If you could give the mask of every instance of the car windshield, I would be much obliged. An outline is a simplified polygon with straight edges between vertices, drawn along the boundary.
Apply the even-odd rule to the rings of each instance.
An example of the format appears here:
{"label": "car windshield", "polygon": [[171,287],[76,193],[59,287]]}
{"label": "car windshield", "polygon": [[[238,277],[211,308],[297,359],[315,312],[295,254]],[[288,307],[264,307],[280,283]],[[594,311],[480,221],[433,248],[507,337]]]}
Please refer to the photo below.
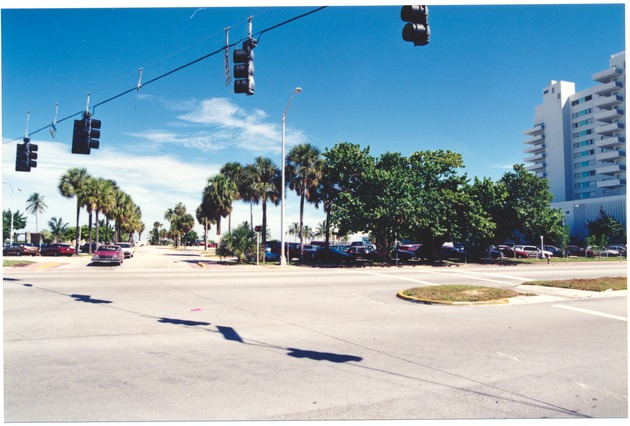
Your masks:
{"label": "car windshield", "polygon": [[119,250],[118,247],[112,246],[101,246],[100,248],[99,246],[99,251],[117,251]]}

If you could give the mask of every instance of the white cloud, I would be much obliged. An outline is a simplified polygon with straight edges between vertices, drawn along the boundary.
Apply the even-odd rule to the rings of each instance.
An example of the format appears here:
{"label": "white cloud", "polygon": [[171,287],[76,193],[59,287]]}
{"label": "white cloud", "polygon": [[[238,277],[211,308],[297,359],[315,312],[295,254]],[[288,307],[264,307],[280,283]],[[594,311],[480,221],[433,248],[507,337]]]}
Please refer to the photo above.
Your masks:
{"label": "white cloud", "polygon": [[[146,230],[143,237],[148,239],[148,232],[156,221],[166,224],[163,218],[165,211],[181,202],[187,207],[187,211],[194,216],[201,199],[201,193],[209,177],[218,173],[222,164],[212,164],[178,159],[169,156],[141,155],[109,149],[105,147],[93,151],[91,155],[74,155],[70,153],[70,147],[63,143],[33,140],[39,147],[38,167],[27,173],[14,171],[15,151],[16,142],[3,145],[2,167],[3,179],[9,182],[14,190],[13,203],[14,209],[24,213],[27,197],[36,192],[43,196],[48,208],[38,218],[39,230],[48,228],[47,223],[52,217],[61,218],[72,227],[76,222],[76,200],[62,197],[57,189],[61,176],[69,169],[75,167],[85,167],[92,176],[115,180],[121,189],[130,195],[142,211]],[[287,194],[286,226],[299,220],[299,199],[292,191]],[[236,226],[244,221],[250,222],[249,204],[236,200],[233,205],[232,226]],[[273,238],[279,238],[280,218],[280,207],[269,204],[267,208],[268,224]],[[326,217],[322,209],[316,209],[307,203],[304,222],[313,228]],[[12,197],[9,185],[3,184],[3,209],[11,209]],[[262,205],[253,205],[254,224],[260,224],[262,219]],[[35,217],[27,214],[27,231],[35,233]],[[86,211],[81,209],[80,219],[82,226],[88,223]],[[222,232],[228,231],[228,218],[222,220]],[[197,224],[195,229],[201,236],[203,228]],[[216,229],[213,225],[210,237],[215,238]]]}

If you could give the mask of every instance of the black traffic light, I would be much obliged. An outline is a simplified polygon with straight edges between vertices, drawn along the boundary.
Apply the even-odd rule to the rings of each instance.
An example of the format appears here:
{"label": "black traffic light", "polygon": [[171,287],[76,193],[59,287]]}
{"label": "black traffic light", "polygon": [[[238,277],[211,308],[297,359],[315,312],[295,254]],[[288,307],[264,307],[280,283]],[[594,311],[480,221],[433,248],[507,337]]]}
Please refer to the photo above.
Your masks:
{"label": "black traffic light", "polygon": [[234,68],[234,93],[244,93],[248,95],[253,95],[255,91],[254,70],[254,54],[253,50],[257,44],[256,40],[251,38],[243,42],[242,49],[236,49],[233,54]]}
{"label": "black traffic light", "polygon": [[260,231],[261,233],[262,227],[262,226],[255,226],[255,232],[259,233]]}
{"label": "black traffic light", "polygon": [[428,7],[425,5],[417,5],[415,6],[403,6],[401,10],[401,19],[407,23],[404,27],[402,33],[403,40],[413,42],[415,46],[422,46],[429,43],[430,35],[430,29],[428,23]]}
{"label": "black traffic light", "polygon": [[38,146],[34,144],[30,143],[30,138],[25,137],[22,144],[18,144],[16,150],[16,158],[15,171],[30,172],[32,168],[37,167],[37,154]]}
{"label": "black traffic light", "polygon": [[100,144],[99,142],[100,134],[101,122],[100,120],[92,119],[89,113],[85,113],[82,120],[74,120],[74,126],[72,144],[72,154],[85,154],[89,155],[91,148],[98,149]]}
{"label": "black traffic light", "polygon": [[16,157],[15,170],[23,172],[30,172],[30,168],[28,166],[28,155],[25,142],[24,144],[18,144],[16,148]]}
{"label": "black traffic light", "polygon": [[37,161],[36,161],[38,157],[37,150],[38,152],[38,145],[31,143],[29,138],[24,138],[24,142],[25,142],[28,159],[28,164],[29,170],[30,172],[30,168],[34,168],[37,167]]}

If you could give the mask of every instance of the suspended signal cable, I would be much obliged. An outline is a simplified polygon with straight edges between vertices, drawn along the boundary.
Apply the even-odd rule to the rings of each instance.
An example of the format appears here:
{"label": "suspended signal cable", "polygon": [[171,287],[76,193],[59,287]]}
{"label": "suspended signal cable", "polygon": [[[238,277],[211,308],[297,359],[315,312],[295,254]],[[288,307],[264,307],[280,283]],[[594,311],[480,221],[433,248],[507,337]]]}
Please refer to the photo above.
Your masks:
{"label": "suspended signal cable", "polygon": [[[214,51],[160,75],[151,79],[144,83],[142,83],[142,87],[157,81],[181,70],[220,53],[224,53],[226,46],[222,46],[222,47]],[[282,22],[262,30],[254,34],[259,39],[265,33],[325,9],[328,6],[323,6],[318,8],[294,17]],[[118,98],[138,90],[138,85],[132,88],[124,91],[105,100],[95,104],[92,108],[94,110],[97,106],[101,106]],[[60,119],[56,120],[56,124],[66,121],[78,115],[82,115],[85,111],[83,110]],[[50,128],[51,124],[48,124],[31,132],[30,135],[35,134]],[[236,42],[229,44],[229,47],[233,47],[244,41],[245,37]],[[23,139],[20,137],[3,142],[3,145]]]}

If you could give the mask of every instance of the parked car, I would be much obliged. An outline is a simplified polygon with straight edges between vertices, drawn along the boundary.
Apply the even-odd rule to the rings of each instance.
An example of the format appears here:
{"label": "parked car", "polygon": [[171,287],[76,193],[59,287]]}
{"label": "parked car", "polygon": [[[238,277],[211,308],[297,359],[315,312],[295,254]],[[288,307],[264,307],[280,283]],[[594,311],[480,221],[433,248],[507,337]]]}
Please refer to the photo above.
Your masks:
{"label": "parked car", "polygon": [[544,245],[544,249],[551,252],[554,258],[555,257],[563,257],[565,256],[565,252],[561,249],[555,246],[551,245]]}
{"label": "parked car", "polygon": [[320,247],[316,245],[304,245],[302,251],[302,259],[305,260],[313,260],[317,258],[318,252],[320,249]]}
{"label": "parked car", "polygon": [[570,256],[585,257],[594,257],[595,255],[594,251],[592,250],[588,250],[588,251],[583,248],[574,245],[570,245],[565,248],[565,249],[569,254]]}
{"label": "parked car", "polygon": [[122,249],[125,258],[131,258],[134,256],[135,250],[134,246],[130,243],[126,242],[127,243],[117,243]]}
{"label": "parked car", "polygon": [[593,252],[595,256],[614,257],[615,257],[619,256],[619,252],[616,250],[604,248],[597,247],[593,246],[589,246],[588,248],[587,246],[587,251],[591,251]]}
{"label": "parked car", "polygon": [[344,251],[348,249],[343,246],[329,246],[331,247],[321,249],[318,254],[318,261],[335,262],[354,262],[354,257],[348,253]]}
{"label": "parked car", "polygon": [[513,258],[520,259],[529,257],[528,253],[522,250],[513,248],[513,247],[505,245],[500,245],[491,249],[489,255],[492,259],[503,258]]}
{"label": "parked car", "polygon": [[26,255],[35,256],[39,255],[39,247],[33,245],[28,243],[14,243],[11,245],[3,248],[3,256],[14,255],[19,256]]}
{"label": "parked car", "polygon": [[[79,247],[79,251],[82,252],[86,253],[89,252],[89,248],[90,244],[89,243],[85,243]],[[96,251],[97,247],[97,246],[96,242],[92,242],[91,245],[91,250],[93,254]]]}
{"label": "parked car", "polygon": [[383,254],[378,252],[377,251],[365,246],[356,245],[350,247],[346,252],[352,256],[356,260],[379,261],[385,260]]}
{"label": "parked car", "polygon": [[620,256],[626,256],[627,254],[627,250],[626,246],[618,245],[613,245],[608,248],[610,249],[618,251]]}
{"label": "parked car", "polygon": [[71,256],[75,254],[75,249],[70,244],[54,243],[42,247],[40,251],[42,256]]}
{"label": "parked car", "polygon": [[113,264],[122,265],[124,260],[124,256],[122,248],[118,245],[109,244],[105,244],[100,246],[93,254],[92,258],[92,262],[96,264]]}
{"label": "parked car", "polygon": [[553,256],[552,252],[546,250],[542,250],[536,246],[526,245],[521,246],[516,246],[515,249],[517,250],[521,250],[527,253],[528,257],[537,258],[549,258]]}

